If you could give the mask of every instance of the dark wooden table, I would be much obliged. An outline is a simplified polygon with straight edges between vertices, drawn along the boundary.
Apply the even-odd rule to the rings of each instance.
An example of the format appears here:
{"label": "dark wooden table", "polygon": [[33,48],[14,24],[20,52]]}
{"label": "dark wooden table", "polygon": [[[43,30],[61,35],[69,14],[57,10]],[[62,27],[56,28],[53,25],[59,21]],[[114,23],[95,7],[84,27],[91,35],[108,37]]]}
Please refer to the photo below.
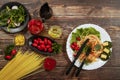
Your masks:
{"label": "dark wooden table", "polygon": [[[45,31],[41,34],[39,35],[43,35],[48,36],[47,32],[50,25],[60,25],[63,29],[63,34],[62,38],[55,40],[58,42],[61,44],[62,44],[63,48],[62,53],[61,53],[52,57],[55,58],[57,62],[57,67],[53,71],[47,72],[45,71],[29,77],[23,80],[120,80],[120,0],[15,0],[23,4],[28,9],[30,13],[32,18],[35,18],[40,19],[39,14],[39,10],[42,4],[46,2],[48,2],[51,7],[53,10],[53,17],[45,23]],[[91,23],[96,24],[107,30],[106,31],[110,34],[112,40],[113,46],[112,56],[111,57],[107,63],[102,67],[98,69],[89,71],[82,71],[79,77],[75,77],[67,76],[65,74],[66,69],[70,63],[70,62],[67,56],[66,49],[66,41],[69,34],[74,28],[81,24],[85,24],[86,23]],[[14,37],[16,34],[8,34],[0,30],[0,68],[2,69],[8,61],[4,60],[3,55],[4,55],[3,50],[6,46],[12,42]],[[0,6],[9,1],[16,1],[14,0],[0,0]],[[30,35],[31,36],[29,32],[20,32],[23,33],[27,39]]]}

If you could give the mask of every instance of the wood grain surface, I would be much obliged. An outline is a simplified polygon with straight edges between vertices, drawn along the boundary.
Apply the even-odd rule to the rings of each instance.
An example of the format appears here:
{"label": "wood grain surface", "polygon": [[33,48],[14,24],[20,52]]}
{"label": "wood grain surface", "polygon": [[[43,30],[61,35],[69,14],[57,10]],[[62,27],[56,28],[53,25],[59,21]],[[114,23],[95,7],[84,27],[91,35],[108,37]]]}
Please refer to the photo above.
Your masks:
{"label": "wood grain surface", "polygon": [[[48,20],[45,24],[45,31],[39,35],[41,35],[48,36],[47,32],[49,28],[49,26],[54,25],[59,25],[62,27],[63,31],[63,36],[59,39],[57,39],[55,40],[61,44],[62,44],[63,48],[62,52],[60,54],[53,56],[52,56],[57,62],[57,67],[53,71],[47,72],[48,71],[41,72],[24,79],[22,80],[120,80],[120,0],[0,0],[0,7],[5,3],[6,3],[10,1],[17,1],[23,4],[28,10],[29,11],[32,18],[40,19],[39,12],[39,10],[42,4],[45,4],[43,3],[48,2],[53,11],[53,15],[51,19]],[[109,34],[112,40],[113,48],[112,55],[108,62],[102,67],[98,69],[94,70],[87,71],[83,70],[79,76],[80,77],[76,77],[70,76],[72,75],[66,76],[65,73],[66,69],[70,63],[66,51],[66,42],[67,38],[71,31],[79,25],[84,24],[86,23],[91,23],[96,24],[100,26],[106,30]],[[4,60],[4,53],[3,51],[5,47],[13,42],[14,36],[17,34],[8,34],[0,30],[0,69],[2,69],[8,61]],[[26,36],[26,39],[28,39],[31,35],[28,31],[26,32],[22,31],[24,32],[20,32]]]}

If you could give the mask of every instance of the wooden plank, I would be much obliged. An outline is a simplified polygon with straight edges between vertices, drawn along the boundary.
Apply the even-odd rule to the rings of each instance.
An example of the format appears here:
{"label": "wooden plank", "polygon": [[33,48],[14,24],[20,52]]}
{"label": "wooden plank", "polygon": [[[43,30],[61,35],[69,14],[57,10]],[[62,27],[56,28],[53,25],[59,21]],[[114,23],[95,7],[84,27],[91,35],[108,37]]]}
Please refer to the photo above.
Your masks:
{"label": "wooden plank", "polygon": [[[116,17],[120,17],[120,9],[119,9],[112,7],[104,6],[106,7],[103,6],[99,7],[86,5],[86,6],[79,5],[75,6],[77,5],[70,6],[72,5],[68,6],[65,6],[61,4],[62,5],[51,5],[52,10],[53,8],[53,13],[55,17],[58,16],[67,16],[71,17],[69,16],[73,17],[71,16],[81,17],[85,16],[92,17],[111,17],[109,18]],[[34,17],[36,16],[36,18],[38,16],[39,18],[39,10],[41,5],[37,3],[39,3],[38,1],[35,5],[34,0],[33,3],[30,7],[30,5],[26,5],[31,3],[24,3],[24,4],[27,8],[31,14],[31,15],[35,14]],[[33,8],[34,6],[34,10]],[[37,13],[37,16],[36,15]]]}
{"label": "wooden plank", "polygon": [[70,16],[66,17],[68,16],[64,17],[60,16],[62,17],[53,17],[49,20],[46,22],[50,24],[48,25],[54,25],[52,24],[56,25],[54,24],[63,25],[64,23],[64,26],[73,27],[71,28],[75,27],[74,28],[79,25],[82,24],[90,23],[100,25],[98,26],[105,27],[114,26],[118,26],[119,28],[120,24],[119,21],[120,19],[118,18],[100,18],[86,17],[80,17],[82,18],[78,17],[68,17]]}
{"label": "wooden plank", "polygon": [[108,6],[112,7],[119,8],[119,5],[120,1],[118,0],[41,0],[42,3],[47,2],[50,4],[61,4],[66,6],[67,5],[78,5],[87,6],[85,5],[94,6],[104,6],[102,7]]}
{"label": "wooden plank", "polygon": [[119,15],[120,12],[120,9],[116,9],[111,7],[98,7],[100,8],[93,6],[68,6],[56,5],[52,5],[54,6],[50,6],[52,7],[54,16],[82,16],[97,17],[112,17],[110,18],[115,17],[120,17],[120,13]]}
{"label": "wooden plank", "polygon": [[[118,9],[111,7],[102,7],[88,6],[71,6],[57,5],[51,5],[51,7],[53,11],[53,17],[65,17],[66,19],[71,17],[72,18],[76,18],[91,17],[96,17],[105,18],[103,17],[107,18],[110,17],[108,18],[118,17],[116,18],[120,17],[120,9]],[[30,12],[34,14],[30,14],[33,16],[33,15],[37,17],[39,17],[39,11],[40,7],[36,7],[33,11],[33,9],[29,9]]]}
{"label": "wooden plank", "polygon": [[7,63],[7,61],[5,60],[0,60],[0,71]]}
{"label": "wooden plank", "polygon": [[[101,68],[96,70],[86,71],[81,71],[81,75],[80,73],[79,78],[69,76],[65,76],[65,74],[66,68],[62,67],[58,67],[54,70],[49,72],[42,72],[32,76],[22,80],[33,80],[37,79],[40,80],[38,79],[47,80],[51,79],[60,80],[66,80],[64,79],[69,80],[69,79],[72,80],[76,79],[80,80],[78,79],[83,80],[114,80],[112,79],[116,80],[119,80],[120,78],[120,76],[117,74],[120,74],[120,69],[118,67],[114,68],[110,67],[111,68],[105,67],[107,68]],[[74,72],[73,70],[72,74]],[[104,74],[104,78],[103,76]]]}
{"label": "wooden plank", "polygon": [[[100,6],[106,7],[107,6],[112,7],[119,8],[119,5],[120,1],[118,0],[19,0],[16,2],[19,2],[25,5],[29,5],[30,6],[34,5],[35,7],[36,4],[41,5],[46,2],[47,2],[51,5],[57,5],[55,4],[60,5],[65,5],[63,6],[72,5],[70,6],[74,5],[78,5],[87,6],[85,5],[92,6],[96,6],[100,7],[98,6],[102,7]],[[9,1],[15,1],[17,0],[1,0],[0,3],[1,4],[3,4]]]}

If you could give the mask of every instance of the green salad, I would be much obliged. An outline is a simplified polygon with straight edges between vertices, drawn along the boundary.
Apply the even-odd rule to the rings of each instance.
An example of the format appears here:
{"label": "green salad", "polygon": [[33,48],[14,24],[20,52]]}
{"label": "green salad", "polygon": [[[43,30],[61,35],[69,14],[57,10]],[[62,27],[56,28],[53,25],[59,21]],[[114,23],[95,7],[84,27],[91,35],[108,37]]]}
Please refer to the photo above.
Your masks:
{"label": "green salad", "polygon": [[4,27],[8,26],[7,27],[9,31],[9,28],[15,28],[19,26],[21,26],[19,25],[25,21],[25,15],[26,17],[25,12],[25,11],[23,7],[21,6],[14,6],[11,8],[7,6],[6,7],[6,8],[1,11],[0,14],[0,26]]}
{"label": "green salad", "polygon": [[76,38],[79,37],[82,39],[86,36],[90,34],[96,35],[100,40],[100,32],[95,29],[91,27],[87,28],[81,28],[76,30],[76,32],[73,32],[72,35],[70,42],[71,43],[76,42]]}

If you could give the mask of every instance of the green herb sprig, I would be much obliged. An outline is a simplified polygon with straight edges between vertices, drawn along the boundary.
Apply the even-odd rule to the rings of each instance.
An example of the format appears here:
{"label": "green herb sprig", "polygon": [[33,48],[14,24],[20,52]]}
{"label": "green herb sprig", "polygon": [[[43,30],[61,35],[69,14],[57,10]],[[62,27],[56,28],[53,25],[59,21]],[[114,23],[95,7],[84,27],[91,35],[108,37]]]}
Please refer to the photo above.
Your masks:
{"label": "green herb sprig", "polygon": [[61,45],[57,43],[53,43],[52,45],[53,53],[57,54],[61,52],[62,46]]}
{"label": "green herb sprig", "polygon": [[13,49],[15,47],[12,43],[11,45],[7,46],[5,50],[4,51],[6,55],[10,54],[10,53]]}

